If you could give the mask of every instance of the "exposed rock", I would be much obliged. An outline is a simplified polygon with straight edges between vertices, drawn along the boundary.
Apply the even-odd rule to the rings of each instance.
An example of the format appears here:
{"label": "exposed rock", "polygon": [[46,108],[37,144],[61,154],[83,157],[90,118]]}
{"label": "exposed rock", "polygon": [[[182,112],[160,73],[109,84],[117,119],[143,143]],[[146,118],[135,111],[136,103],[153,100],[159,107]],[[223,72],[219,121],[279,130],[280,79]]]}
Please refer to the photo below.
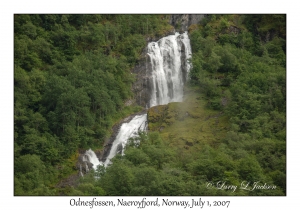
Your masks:
{"label": "exposed rock", "polygon": [[124,104],[125,106],[129,106],[133,104],[134,104],[135,100],[134,102],[134,99],[129,99],[125,101]]}
{"label": "exposed rock", "polygon": [[272,40],[273,40],[273,39],[277,34],[275,30],[270,30],[268,31],[264,34],[261,35],[261,40],[265,42],[266,43]]}
{"label": "exposed rock", "polygon": [[235,26],[231,25],[228,30],[229,30],[230,33],[239,34],[241,30],[241,29]]}
{"label": "exposed rock", "polygon": [[194,145],[193,141],[186,140],[185,144],[188,146],[193,146]]}
{"label": "exposed rock", "polygon": [[228,99],[226,97],[222,97],[221,102],[222,106],[226,106],[228,102]]}
{"label": "exposed rock", "polygon": [[78,160],[76,164],[76,168],[80,173],[80,171],[84,174],[88,173],[93,167],[93,165],[90,161],[88,157],[84,154],[85,152],[81,154],[80,154],[78,158]]}
{"label": "exposed rock", "polygon": [[132,89],[134,93],[135,97],[135,103],[143,107],[147,108],[149,107],[150,95],[151,91],[149,91],[151,82],[150,81],[150,72],[148,72],[151,67],[151,62],[149,56],[148,54],[147,56],[147,46],[143,51],[141,57],[141,58],[138,63],[134,68],[132,71],[136,76],[136,82],[133,84]]}
{"label": "exposed rock", "polygon": [[117,154],[122,154],[123,150],[123,146],[120,142],[120,144],[118,144],[117,149]]}
{"label": "exposed rock", "polygon": [[181,32],[188,31],[189,26],[194,25],[192,24],[197,24],[207,15],[201,14],[173,14],[175,15],[171,15],[169,23],[173,26],[176,30],[177,31]]}

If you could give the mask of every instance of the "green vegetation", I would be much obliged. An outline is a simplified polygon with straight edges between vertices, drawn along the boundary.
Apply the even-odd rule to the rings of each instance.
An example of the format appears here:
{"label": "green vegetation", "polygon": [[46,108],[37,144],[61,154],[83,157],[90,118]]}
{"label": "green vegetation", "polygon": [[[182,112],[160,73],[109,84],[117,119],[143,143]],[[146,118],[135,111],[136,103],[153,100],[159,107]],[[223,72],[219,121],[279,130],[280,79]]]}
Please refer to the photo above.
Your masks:
{"label": "green vegetation", "polygon": [[[15,22],[15,145],[15,195],[56,195],[60,193],[67,195],[139,195],[158,196],[179,195],[183,196],[196,195],[286,195],[286,42],[285,15],[209,15],[198,25],[192,25],[189,30],[193,54],[191,61],[193,66],[190,75],[190,81],[185,88],[185,97],[183,102],[154,107],[148,110],[149,132],[140,134],[137,138],[141,142],[137,145],[135,139],[131,139],[125,151],[125,156],[118,155],[112,160],[113,164],[105,169],[101,168],[84,176],[76,185],[59,192],[54,186],[58,181],[75,172],[73,168],[77,155],[78,148],[100,148],[113,123],[130,113],[138,111],[139,107],[124,107],[124,101],[133,96],[130,87],[134,79],[130,71],[138,59],[142,48],[146,45],[145,37],[160,36],[170,30],[166,16],[160,15],[15,15]],[[255,181],[262,185],[276,186],[276,189],[268,190],[259,189],[251,190],[240,189],[241,184],[250,182],[248,188],[252,189]],[[220,182],[228,186],[237,186],[236,191],[217,189],[216,183]],[[210,187],[209,182],[215,185]]]}
{"label": "green vegetation", "polygon": [[14,161],[15,195],[54,195],[58,193],[54,185],[61,179],[77,171],[74,168],[78,149],[101,148],[105,139],[109,136],[112,125],[129,114],[140,111],[141,107],[125,107],[124,102],[134,96],[130,89],[134,78],[130,71],[137,61],[142,50],[146,45],[146,39],[150,37],[161,36],[169,30],[171,26],[167,22],[167,16],[161,15],[66,15],[14,15]]}
{"label": "green vegetation", "polygon": [[[221,144],[217,149],[222,148],[224,154],[229,155],[235,163],[239,163],[236,168],[231,169],[231,173],[238,175],[239,179],[266,182],[276,185],[279,192],[285,194],[286,190],[286,84],[285,15],[224,15],[212,16],[206,19],[201,27],[191,32],[191,40],[193,52],[193,62],[194,67],[191,73],[192,83],[200,88],[201,92],[205,94],[210,108],[224,112],[229,119],[229,129],[227,133],[221,140]],[[266,192],[257,192],[257,195],[262,195]],[[255,194],[253,191],[250,195]]]}

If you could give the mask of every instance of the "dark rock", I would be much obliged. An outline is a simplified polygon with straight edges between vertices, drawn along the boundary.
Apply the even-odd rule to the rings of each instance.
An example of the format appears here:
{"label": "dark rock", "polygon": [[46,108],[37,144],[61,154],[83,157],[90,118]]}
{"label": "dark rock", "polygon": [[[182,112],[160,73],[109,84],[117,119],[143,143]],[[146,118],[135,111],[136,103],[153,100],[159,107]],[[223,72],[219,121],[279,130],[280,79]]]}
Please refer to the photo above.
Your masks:
{"label": "dark rock", "polygon": [[203,14],[175,14],[171,15],[169,23],[178,31],[181,33],[185,31],[188,31],[189,26],[193,25],[194,24],[199,24],[199,22],[206,16]]}
{"label": "dark rock", "polygon": [[87,162],[88,168],[89,170],[93,168],[93,164],[89,162]]}
{"label": "dark rock", "polygon": [[239,34],[240,33],[241,29],[237,28],[239,27],[233,26],[232,25],[229,27],[229,31],[230,33]]}
{"label": "dark rock", "polygon": [[186,145],[191,146],[195,145],[192,143],[194,142],[187,141],[186,140]]}
{"label": "dark rock", "polygon": [[226,106],[228,102],[227,98],[226,97],[222,97],[222,98],[221,102],[222,106]]}
{"label": "dark rock", "polygon": [[118,143],[117,150],[117,154],[122,154],[123,148],[123,146],[121,142],[119,145]]}
{"label": "dark rock", "polygon": [[149,106],[151,90],[152,90],[151,84],[152,84],[150,80],[151,78],[150,73],[151,65],[151,61],[148,55],[147,54],[147,46],[143,51],[143,52],[141,56],[142,57],[132,71],[136,76],[136,82],[133,84],[132,89],[134,93],[135,97],[135,103],[143,107],[148,108]]}

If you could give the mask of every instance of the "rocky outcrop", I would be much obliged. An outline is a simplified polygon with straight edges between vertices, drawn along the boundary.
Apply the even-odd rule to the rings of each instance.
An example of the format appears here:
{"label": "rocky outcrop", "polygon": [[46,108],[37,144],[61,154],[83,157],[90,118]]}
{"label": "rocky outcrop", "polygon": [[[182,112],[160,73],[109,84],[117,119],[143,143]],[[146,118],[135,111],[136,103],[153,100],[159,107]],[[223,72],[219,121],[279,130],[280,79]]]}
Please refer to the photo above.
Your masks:
{"label": "rocky outcrop", "polygon": [[143,107],[148,108],[149,106],[150,96],[151,92],[149,91],[150,85],[150,74],[148,73],[148,69],[151,65],[151,61],[150,60],[149,55],[147,55],[147,46],[143,51],[141,57],[141,58],[138,63],[134,68],[132,71],[136,76],[136,82],[133,84],[132,89],[134,93],[135,97],[135,103]]}
{"label": "rocky outcrop", "polygon": [[87,173],[93,168],[93,164],[90,162],[88,157],[84,154],[80,154],[78,158],[78,160],[76,164],[76,168],[79,172],[80,173],[81,171],[82,175]]}
{"label": "rocky outcrop", "polygon": [[181,33],[181,32],[188,31],[189,26],[194,25],[192,24],[197,24],[207,15],[201,14],[175,14],[171,15],[169,23],[175,28],[175,30]]}
{"label": "rocky outcrop", "polygon": [[235,26],[231,25],[228,29],[228,30],[230,33],[239,34],[241,31],[241,29]]}

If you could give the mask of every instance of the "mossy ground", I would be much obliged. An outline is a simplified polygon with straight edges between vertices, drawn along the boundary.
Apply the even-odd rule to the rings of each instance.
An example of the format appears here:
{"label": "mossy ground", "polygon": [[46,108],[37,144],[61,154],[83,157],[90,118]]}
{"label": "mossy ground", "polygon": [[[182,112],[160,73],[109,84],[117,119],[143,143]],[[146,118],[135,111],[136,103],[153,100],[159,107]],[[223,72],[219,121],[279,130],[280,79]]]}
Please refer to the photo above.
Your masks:
{"label": "mossy ground", "polygon": [[207,144],[215,148],[223,137],[224,138],[228,129],[228,118],[222,112],[210,109],[206,106],[208,102],[198,88],[194,87],[187,87],[183,102],[169,103],[171,104],[153,107],[148,111],[149,131],[159,131],[164,141],[168,146],[189,151],[189,152],[194,153],[200,150],[203,146]]}

